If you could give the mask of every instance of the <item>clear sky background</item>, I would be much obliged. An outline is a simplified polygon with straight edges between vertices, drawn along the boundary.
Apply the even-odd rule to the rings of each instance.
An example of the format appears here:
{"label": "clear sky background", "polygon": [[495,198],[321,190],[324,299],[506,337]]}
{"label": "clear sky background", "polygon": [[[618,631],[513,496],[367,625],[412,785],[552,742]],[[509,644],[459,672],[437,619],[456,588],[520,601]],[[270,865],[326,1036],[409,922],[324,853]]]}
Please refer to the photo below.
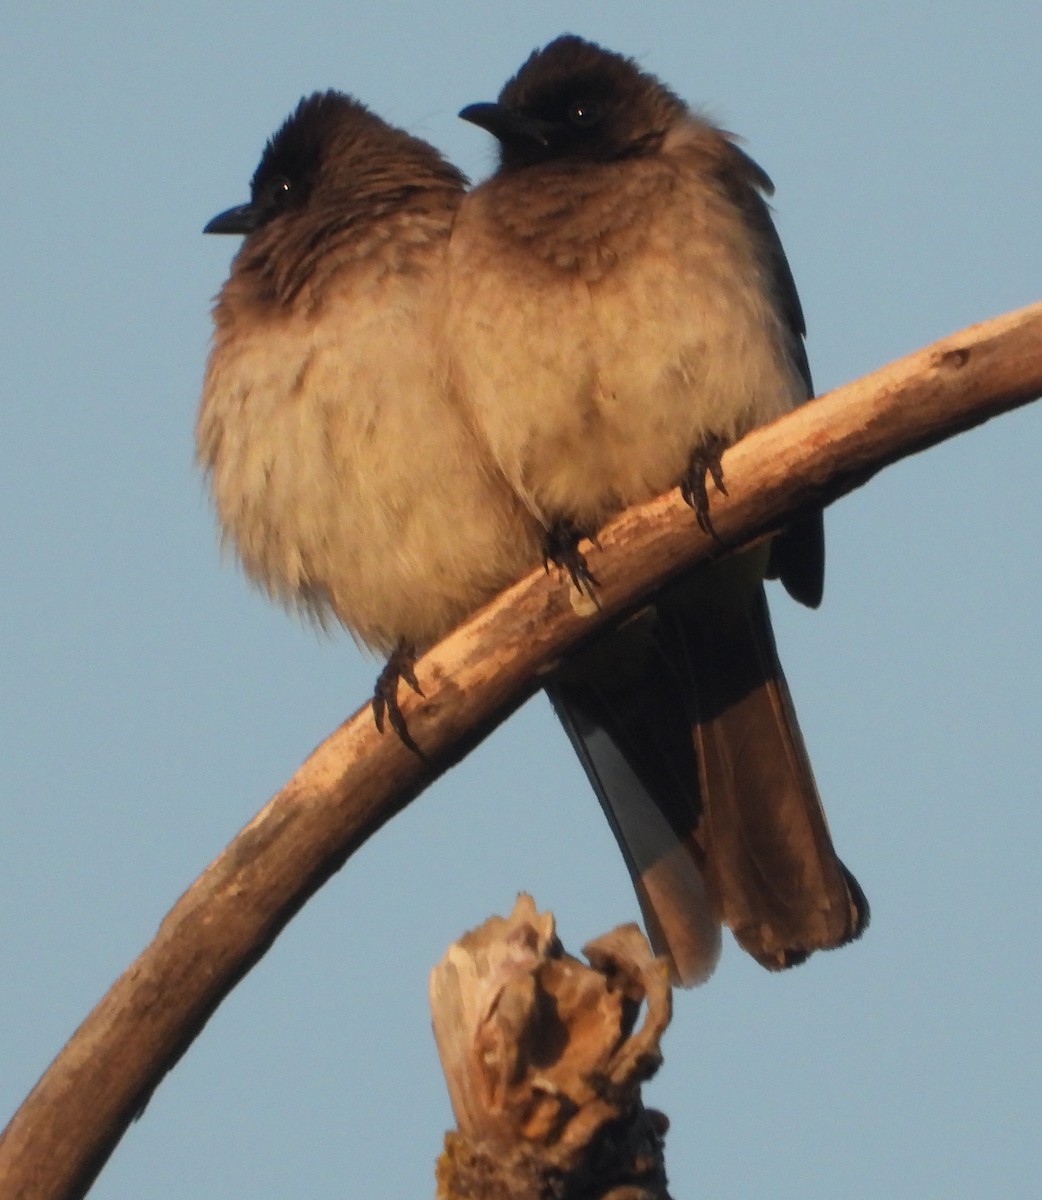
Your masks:
{"label": "clear sky background", "polygon": [[[546,3],[201,3],[135,4],[17,5],[6,12],[0,54],[5,178],[0,301],[0,489],[0,1121],[11,1112],[82,1018],[149,938],[177,896],[328,731],[366,699],[377,667],[344,636],[322,638],[271,606],[218,557],[209,505],[192,463],[192,429],[209,334],[209,309],[237,242],[200,235],[207,218],[244,198],[263,143],[305,92],[339,86],[442,148],[475,178],[491,168],[491,139],[454,116],[463,103],[491,98],[531,49],[568,29],[628,53],[738,133],[777,183],[776,214],[808,314],[810,360],[822,391],[966,324],[1042,297],[1042,14],[1037,3]],[[900,464],[830,510],[827,601],[815,614],[772,594],[778,639],[839,850],[871,898],[874,922],[862,942],[779,977],[767,975],[730,942],[709,986],[677,997],[664,1068],[646,1096],[672,1118],[667,1160],[676,1197],[1037,1198],[1042,1164],[1042,961],[1038,917],[1042,901],[1042,642],[1040,638],[1042,409],[1036,405]],[[122,1142],[93,1191],[96,1198],[430,1196],[434,1160],[451,1116],[428,1024],[427,972],[451,940],[526,889],[554,912],[569,947],[637,914],[626,874],[593,795],[540,696],[365,846],[298,917],[220,1009]]]}

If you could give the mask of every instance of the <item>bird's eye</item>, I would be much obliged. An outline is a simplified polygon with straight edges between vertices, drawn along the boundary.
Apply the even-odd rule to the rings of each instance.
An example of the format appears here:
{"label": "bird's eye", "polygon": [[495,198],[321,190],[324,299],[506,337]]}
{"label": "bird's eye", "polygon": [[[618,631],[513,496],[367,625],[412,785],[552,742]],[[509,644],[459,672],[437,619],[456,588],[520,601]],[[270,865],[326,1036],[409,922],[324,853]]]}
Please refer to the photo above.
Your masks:
{"label": "bird's eye", "polygon": [[286,206],[292,192],[292,184],[288,177],[280,175],[275,177],[270,181],[265,189],[265,194],[266,207],[275,210],[279,210]]}
{"label": "bird's eye", "polygon": [[598,122],[603,114],[602,104],[592,101],[579,101],[570,105],[567,111],[568,120],[574,125],[581,127],[588,127]]}

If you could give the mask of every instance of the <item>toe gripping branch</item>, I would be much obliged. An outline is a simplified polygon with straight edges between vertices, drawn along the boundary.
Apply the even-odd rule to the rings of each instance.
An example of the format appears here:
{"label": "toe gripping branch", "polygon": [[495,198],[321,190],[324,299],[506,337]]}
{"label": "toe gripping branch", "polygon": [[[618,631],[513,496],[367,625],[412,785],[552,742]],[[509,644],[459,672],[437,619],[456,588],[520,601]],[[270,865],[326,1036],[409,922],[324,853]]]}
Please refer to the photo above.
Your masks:
{"label": "toe gripping branch", "polygon": [[594,589],[599,586],[598,581],[589,568],[585,556],[578,548],[579,542],[585,537],[593,538],[589,532],[567,519],[563,518],[556,521],[545,531],[543,541],[543,552],[544,566],[548,571],[551,564],[566,572],[578,591],[595,599]]}
{"label": "toe gripping branch", "polygon": [[711,478],[717,488],[724,496],[728,495],[724,480],[721,456],[731,443],[722,435],[711,434],[691,454],[688,467],[680,482],[680,488],[683,498],[693,510],[699,527],[716,541],[720,541],[710,517],[707,478]]}
{"label": "toe gripping branch", "polygon": [[416,649],[401,641],[391,654],[376,681],[371,704],[375,723],[379,732],[384,733],[385,719],[405,746],[426,763],[427,758],[413,738],[399,704],[398,696],[399,682],[404,681],[418,696],[424,696],[415,673]]}

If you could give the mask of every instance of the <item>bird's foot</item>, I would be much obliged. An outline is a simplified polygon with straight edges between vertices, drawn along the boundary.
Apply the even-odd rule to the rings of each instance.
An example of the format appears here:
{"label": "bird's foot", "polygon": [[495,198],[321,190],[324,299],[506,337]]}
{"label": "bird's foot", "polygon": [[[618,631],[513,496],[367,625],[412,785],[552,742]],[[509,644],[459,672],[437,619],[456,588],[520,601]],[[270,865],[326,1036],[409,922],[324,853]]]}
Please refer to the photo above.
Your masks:
{"label": "bird's foot", "polygon": [[578,548],[579,542],[590,534],[567,519],[558,519],[544,532],[543,545],[544,567],[548,570],[553,565],[566,572],[578,591],[596,600],[594,589],[600,584],[589,568],[585,556]]}
{"label": "bird's foot", "polygon": [[702,531],[720,541],[710,517],[707,478],[711,478],[716,487],[724,496],[728,495],[724,480],[721,457],[730,444],[723,435],[711,434],[691,453],[687,470],[679,483],[682,497],[694,512],[696,520]]}
{"label": "bird's foot", "polygon": [[384,732],[385,719],[405,746],[426,763],[427,758],[412,737],[398,701],[398,689],[400,681],[404,681],[418,696],[424,696],[415,673],[416,649],[401,641],[388,659],[377,679],[371,704],[375,723],[380,734]]}

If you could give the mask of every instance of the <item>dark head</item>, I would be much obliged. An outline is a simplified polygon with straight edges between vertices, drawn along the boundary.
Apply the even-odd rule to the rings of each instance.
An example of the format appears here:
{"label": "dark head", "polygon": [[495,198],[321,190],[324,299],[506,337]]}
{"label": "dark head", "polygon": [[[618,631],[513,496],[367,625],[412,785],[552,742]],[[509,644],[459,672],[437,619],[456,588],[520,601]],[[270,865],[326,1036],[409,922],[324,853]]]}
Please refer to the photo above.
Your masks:
{"label": "dark head", "polygon": [[687,115],[686,106],[654,77],[641,71],[634,61],[572,35],[565,35],[534,52],[502,90],[497,102],[471,105],[461,111],[460,116],[486,129],[500,141],[501,168],[508,170],[553,160],[605,162],[654,153],[671,127]]}
{"label": "dark head", "polygon": [[250,234],[282,215],[330,205],[342,205],[354,200],[382,199],[439,184],[462,190],[466,180],[432,147],[383,121],[358,101],[345,94],[332,90],[305,97],[267,144],[251,182],[251,201],[220,213],[205,226],[205,233]]}

